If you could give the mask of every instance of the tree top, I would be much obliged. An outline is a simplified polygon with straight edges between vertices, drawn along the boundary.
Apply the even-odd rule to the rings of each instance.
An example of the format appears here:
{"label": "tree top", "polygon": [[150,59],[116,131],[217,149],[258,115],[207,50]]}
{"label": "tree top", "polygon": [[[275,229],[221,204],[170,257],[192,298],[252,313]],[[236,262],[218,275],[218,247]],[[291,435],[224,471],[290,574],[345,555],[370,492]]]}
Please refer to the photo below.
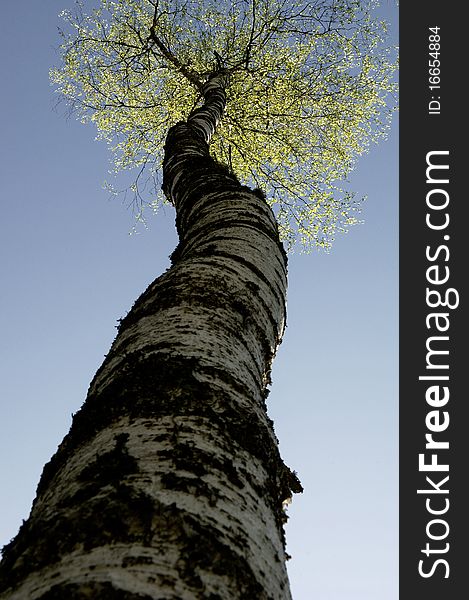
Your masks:
{"label": "tree top", "polygon": [[372,0],[99,0],[86,14],[84,1],[77,1],[74,10],[61,13],[67,24],[62,32],[61,65],[51,71],[52,82],[84,122],[93,121],[98,129],[98,137],[107,140],[113,150],[115,170],[135,169],[134,197],[140,211],[146,203],[155,207],[163,201],[160,176],[165,136],[169,127],[187,116],[203,100],[201,90],[205,81],[215,72],[224,71],[228,79],[226,112],[210,144],[212,156],[230,167],[244,184],[262,188],[277,218],[281,235],[289,247],[298,241],[305,249],[315,245],[328,249],[337,231],[345,230],[357,220],[360,201],[342,187],[358,156],[386,134],[395,101],[395,49],[385,47],[386,24],[373,16],[376,3]]}

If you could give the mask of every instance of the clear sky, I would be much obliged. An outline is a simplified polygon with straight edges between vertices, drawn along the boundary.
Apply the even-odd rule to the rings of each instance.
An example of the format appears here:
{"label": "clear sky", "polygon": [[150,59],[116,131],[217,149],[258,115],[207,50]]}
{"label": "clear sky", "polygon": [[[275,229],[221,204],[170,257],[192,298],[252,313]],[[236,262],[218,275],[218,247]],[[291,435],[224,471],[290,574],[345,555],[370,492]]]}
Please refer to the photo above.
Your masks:
{"label": "clear sky", "polygon": [[[0,422],[0,546],[10,541],[28,514],[42,469],[70,427],[72,413],[82,405],[88,385],[116,334],[115,326],[145,287],[169,265],[168,257],[176,244],[173,209],[165,208],[135,235],[128,235],[135,221],[122,199],[110,199],[102,188],[109,166],[107,148],[94,140],[94,130],[64,117],[48,80],[48,70],[56,61],[58,13],[71,5],[71,0],[24,0],[1,5],[1,169]],[[398,371],[398,288],[397,119],[387,140],[361,160],[352,180],[355,190],[368,196],[362,216],[365,222],[338,239],[330,254],[291,255],[289,267],[288,328],[273,369],[273,386],[268,401],[284,461],[298,473],[305,489],[290,506],[286,545],[294,600],[398,600]],[[393,34],[397,37],[397,10],[394,2],[384,0],[384,10],[393,21]]]}

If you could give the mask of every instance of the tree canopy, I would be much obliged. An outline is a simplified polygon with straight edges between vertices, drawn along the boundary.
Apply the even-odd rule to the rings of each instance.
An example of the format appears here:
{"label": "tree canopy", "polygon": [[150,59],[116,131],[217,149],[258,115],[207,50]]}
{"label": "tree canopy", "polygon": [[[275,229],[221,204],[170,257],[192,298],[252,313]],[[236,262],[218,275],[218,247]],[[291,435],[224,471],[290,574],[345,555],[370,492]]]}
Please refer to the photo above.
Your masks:
{"label": "tree canopy", "polygon": [[296,240],[305,248],[317,245],[328,248],[337,230],[344,230],[356,221],[360,201],[341,185],[353,168],[357,157],[386,133],[393,106],[396,61],[393,50],[385,46],[386,24],[374,17],[375,0],[101,0],[86,14],[82,0],[78,1],[74,12],[63,11],[67,26],[62,33],[62,64],[50,72],[53,83],[83,120],[95,122],[99,138],[107,140],[114,152],[115,170],[135,169],[133,195],[140,209],[147,204],[156,207],[163,199],[160,176],[165,137],[169,127],[184,119],[202,102],[202,85],[215,71],[224,71],[228,76],[226,113],[211,142],[211,154],[229,167],[243,183],[262,188],[277,217],[281,235],[290,247]]}

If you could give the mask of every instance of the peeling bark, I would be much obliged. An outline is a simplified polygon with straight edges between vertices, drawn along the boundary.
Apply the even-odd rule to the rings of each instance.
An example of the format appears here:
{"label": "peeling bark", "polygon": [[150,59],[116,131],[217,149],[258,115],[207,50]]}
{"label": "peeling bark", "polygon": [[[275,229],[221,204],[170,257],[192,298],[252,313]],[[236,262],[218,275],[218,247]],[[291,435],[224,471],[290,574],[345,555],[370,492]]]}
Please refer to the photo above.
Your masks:
{"label": "peeling bark", "polygon": [[172,257],[173,266],[149,286],[123,321],[110,351],[91,383],[85,404],[73,418],[72,427],[43,472],[29,519],[24,523],[15,539],[5,547],[0,570],[0,598],[12,600],[86,599],[207,599],[286,600],[291,598],[285,564],[282,502],[301,488],[296,476],[283,464],[265,404],[272,360],[283,333],[285,319],[286,259],[273,214],[263,198],[238,182],[235,176],[209,156],[208,144],[223,113],[225,76],[221,73],[204,86],[205,105],[169,131],[165,148],[164,189],[176,208],[179,244]]}

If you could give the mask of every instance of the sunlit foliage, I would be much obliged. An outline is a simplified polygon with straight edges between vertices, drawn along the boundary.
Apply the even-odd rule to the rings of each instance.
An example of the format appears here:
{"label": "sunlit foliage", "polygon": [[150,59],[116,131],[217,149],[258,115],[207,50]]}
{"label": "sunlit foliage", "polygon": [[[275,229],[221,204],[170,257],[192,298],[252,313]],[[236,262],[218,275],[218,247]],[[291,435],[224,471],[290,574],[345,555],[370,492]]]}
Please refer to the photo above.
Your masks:
{"label": "sunlit foliage", "polygon": [[211,153],[236,173],[241,182],[262,188],[273,207],[284,239],[290,247],[296,240],[306,248],[314,244],[328,248],[336,232],[355,222],[359,204],[353,195],[339,188],[361,153],[385,134],[393,106],[395,63],[394,51],[384,48],[385,24],[372,18],[374,0],[102,0],[85,15],[84,3],[78,2],[74,11],[62,13],[68,25],[62,33],[62,64],[51,72],[52,81],[84,121],[92,120],[114,151],[116,170],[136,169],[135,183],[132,188],[139,206],[161,203],[160,178],[164,141],[168,127],[185,118],[201,100],[201,85],[213,71],[223,69],[230,74],[226,113],[211,144]]}

